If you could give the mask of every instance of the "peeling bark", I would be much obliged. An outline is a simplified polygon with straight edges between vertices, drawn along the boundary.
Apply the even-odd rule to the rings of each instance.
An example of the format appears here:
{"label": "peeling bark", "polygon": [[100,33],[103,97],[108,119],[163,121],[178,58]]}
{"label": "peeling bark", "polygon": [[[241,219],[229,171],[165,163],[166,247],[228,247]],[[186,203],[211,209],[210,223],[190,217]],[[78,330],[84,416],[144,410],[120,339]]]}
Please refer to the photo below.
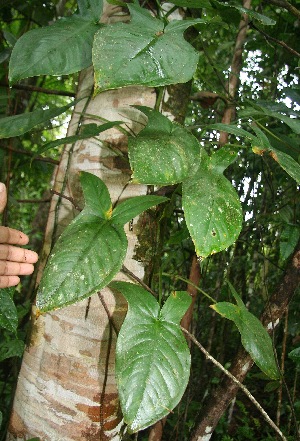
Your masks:
{"label": "peeling bark", "polygon": [[[19,441],[33,437],[40,437],[41,441],[95,441],[117,441],[121,439],[120,430],[122,419],[119,407],[114,371],[115,346],[116,336],[111,327],[107,313],[96,294],[91,297],[76,304],[33,319],[33,328],[30,343],[25,352],[16,392],[7,441]],[[97,139],[79,141],[74,144],[66,146],[60,163],[56,171],[53,187],[55,191],[73,198],[79,206],[83,204],[79,180],[80,170],[88,171],[100,177],[107,184],[113,202],[146,193],[146,186],[136,185],[128,185],[130,177],[128,165],[119,167],[112,146],[126,152],[127,146],[127,137],[114,128],[101,134]],[[111,121],[123,119],[134,132],[141,130],[145,121],[144,115],[129,106],[136,105],[154,107],[156,96],[153,88],[131,87],[104,92],[93,98],[93,72],[91,68],[81,72],[77,97],[89,97],[77,103],[68,130],[68,136],[75,134],[82,123],[98,122],[90,115],[95,115]],[[52,199],[38,277],[40,279],[46,261],[54,242],[63,230],[78,213],[68,200],[54,194]],[[114,295],[106,288],[101,291],[111,317],[119,329],[128,306],[121,295]],[[135,233],[126,225],[125,229],[128,240],[128,249],[125,265],[139,277],[143,278],[143,267],[132,258],[137,241]],[[117,278],[122,281],[127,278],[122,274],[118,274]],[[110,18],[110,11],[106,9],[104,16]],[[115,11],[115,7],[107,6]]]}
{"label": "peeling bark", "polygon": [[[300,283],[300,241],[295,252],[287,267],[285,273],[281,282],[271,297],[261,317],[261,321],[269,333],[277,326],[294,294]],[[204,403],[202,411],[198,420],[199,422],[191,438],[191,441],[209,441],[214,430],[219,420],[240,388],[227,377],[224,377],[221,382],[215,390],[209,397],[208,402]],[[253,361],[247,352],[241,347],[236,356],[232,362],[230,372],[242,383],[253,364]]]}

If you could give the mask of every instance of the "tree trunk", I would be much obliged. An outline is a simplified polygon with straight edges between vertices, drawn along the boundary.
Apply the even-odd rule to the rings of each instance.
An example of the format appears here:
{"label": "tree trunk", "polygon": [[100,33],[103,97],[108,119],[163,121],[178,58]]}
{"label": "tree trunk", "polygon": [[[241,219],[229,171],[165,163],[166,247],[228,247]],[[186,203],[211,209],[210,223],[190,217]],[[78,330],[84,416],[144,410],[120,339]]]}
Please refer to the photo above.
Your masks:
{"label": "tree trunk", "polygon": [[[115,336],[108,314],[119,328],[127,308],[123,297],[114,295],[106,287],[101,293],[79,303],[33,319],[32,334],[23,359],[12,412],[7,441],[28,439],[32,437],[40,437],[41,441],[110,440],[121,440],[120,429],[122,425],[114,374]],[[115,153],[116,148],[126,154],[127,150],[127,137],[115,128],[103,133],[98,140],[79,141],[72,145],[66,146],[60,163],[57,169],[53,186],[55,191],[73,198],[78,204],[82,204],[79,182],[79,172],[83,170],[94,173],[104,181],[108,187],[113,203],[122,199],[146,193],[146,186],[129,185],[130,173],[128,164],[119,160],[120,156]],[[79,126],[85,123],[111,121],[123,119],[133,132],[141,130],[144,120],[142,114],[128,106],[137,105],[153,107],[157,98],[152,88],[132,87],[104,92],[93,98],[93,73],[91,68],[81,72],[77,97],[87,97],[76,104],[68,131],[68,136],[77,133]],[[69,201],[55,194],[52,200],[47,226],[45,243],[42,255],[38,279],[41,275],[47,258],[55,240],[76,214],[76,210]],[[143,267],[133,259],[134,249],[137,241],[134,231],[126,225],[125,229],[129,243],[125,265],[139,277],[143,277]],[[110,9],[117,10],[110,5],[103,14],[106,17],[112,16]],[[125,275],[119,274],[116,278],[125,280]],[[93,119],[92,114],[104,120]]]}

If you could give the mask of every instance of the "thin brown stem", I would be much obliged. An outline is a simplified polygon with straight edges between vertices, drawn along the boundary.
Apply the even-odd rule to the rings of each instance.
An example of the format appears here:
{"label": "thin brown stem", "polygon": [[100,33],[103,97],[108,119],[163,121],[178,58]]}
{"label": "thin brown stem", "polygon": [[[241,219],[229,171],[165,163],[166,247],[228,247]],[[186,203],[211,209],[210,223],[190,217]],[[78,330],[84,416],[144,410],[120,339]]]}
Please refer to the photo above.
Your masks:
{"label": "thin brown stem", "polygon": [[145,289],[149,292],[155,297],[157,297],[157,294],[146,284],[139,278],[126,267],[123,265],[121,269],[123,273],[124,273],[130,277],[133,280],[137,282]]}
{"label": "thin brown stem", "polygon": [[14,89],[18,90],[22,90],[32,92],[36,92],[51,95],[57,95],[62,96],[75,97],[76,95],[74,92],[64,91],[55,90],[51,89],[47,89],[40,87],[31,85],[17,84],[11,86],[7,83],[3,82],[0,82],[0,87],[5,87]]}
{"label": "thin brown stem", "polygon": [[271,41],[281,46],[289,52],[295,56],[299,57],[300,59],[300,53],[286,44],[286,43],[281,40],[279,40],[269,35],[265,32],[252,23],[249,25],[254,29],[260,33],[264,36],[266,40]]}
{"label": "thin brown stem", "polygon": [[62,194],[52,189],[51,188],[51,193],[56,195],[71,202],[75,209],[79,211],[82,211],[82,207],[81,209],[76,203],[72,197],[69,197]]}
{"label": "thin brown stem", "polygon": [[287,441],[286,437],[283,434],[277,426],[262,407],[257,401],[246,387],[220,363],[212,356],[208,352],[195,337],[194,335],[188,332],[185,328],[181,327],[182,330],[201,351],[205,356],[209,360],[223,372],[227,376],[235,383],[236,383],[249,399],[256,407],[263,416],[268,423],[276,432],[280,436],[283,441]]}
{"label": "thin brown stem", "polygon": [[55,160],[54,159],[40,156],[35,156],[35,153],[27,151],[21,149],[17,149],[13,147],[9,146],[1,145],[0,148],[6,150],[8,150],[15,153],[19,153],[23,155],[32,157],[32,160],[50,163],[57,165],[59,164],[59,161]]}

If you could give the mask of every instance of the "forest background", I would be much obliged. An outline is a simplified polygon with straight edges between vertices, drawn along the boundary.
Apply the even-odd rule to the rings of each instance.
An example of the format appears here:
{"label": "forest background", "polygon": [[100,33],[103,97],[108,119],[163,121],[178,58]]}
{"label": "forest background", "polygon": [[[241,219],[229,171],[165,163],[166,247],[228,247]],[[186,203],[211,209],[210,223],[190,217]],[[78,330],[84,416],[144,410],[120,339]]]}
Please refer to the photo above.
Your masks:
{"label": "forest background", "polygon": [[[235,302],[227,280],[231,283],[249,310],[266,325],[268,312],[276,305],[280,320],[272,336],[273,348],[282,376],[273,380],[254,364],[245,379],[245,384],[288,440],[299,439],[298,427],[300,402],[298,394],[300,353],[299,340],[299,193],[300,123],[299,48],[300,20],[299,1],[276,0],[228,3],[205,0],[179,0],[172,3],[171,12],[184,14],[186,19],[205,19],[209,24],[196,24],[185,31],[185,37],[199,53],[198,64],[189,81],[179,85],[156,86],[156,109],[171,115],[196,138],[211,157],[224,146],[232,152],[236,161],[227,160],[226,177],[238,194],[243,209],[243,223],[237,239],[204,259],[197,259],[191,229],[184,219],[181,184],[172,184],[149,189],[157,195],[167,195],[170,201],[147,211],[142,217],[145,228],[142,247],[136,249],[136,257],[145,267],[145,281],[163,303],[172,290],[188,290],[193,298],[193,310],[184,324],[210,354],[242,381],[241,361],[245,355],[240,347],[240,334],[234,323],[218,314],[218,308],[208,308],[214,302]],[[9,84],[8,71],[11,54],[18,39],[28,31],[52,24],[61,17],[69,17],[77,11],[76,1],[25,1],[12,0],[0,6],[1,33],[0,50],[0,138],[0,180],[6,183],[9,194],[9,204],[2,217],[2,223],[21,230],[30,236],[32,249],[41,251],[50,203],[53,174],[63,151],[63,141],[56,146],[47,143],[65,136],[67,123],[73,113],[70,106],[75,97],[79,80],[78,73],[55,75],[24,75]],[[237,388],[231,388],[223,373],[200,353],[197,347],[190,343],[192,362],[189,384],[179,404],[162,424],[163,432],[152,429],[141,430],[135,439],[193,440],[208,414],[215,415],[212,440],[274,440],[274,429],[267,424],[258,408]],[[30,313],[35,297],[35,276],[8,293],[17,307],[7,306],[8,290],[0,290],[0,349],[1,441],[5,439],[25,343],[31,328]],[[33,112],[43,109],[43,119],[32,127],[24,121],[8,123],[7,117]],[[146,1],[139,4],[158,17],[169,17],[160,2]],[[54,116],[46,113],[55,107],[68,107]],[[212,188],[206,183],[201,191],[207,198]],[[226,200],[226,189],[214,188]],[[166,94],[174,98],[166,104]],[[5,308],[11,308],[9,320]],[[251,329],[245,339],[252,339]],[[90,5],[95,2],[77,2]],[[233,396],[226,395],[229,389]]]}

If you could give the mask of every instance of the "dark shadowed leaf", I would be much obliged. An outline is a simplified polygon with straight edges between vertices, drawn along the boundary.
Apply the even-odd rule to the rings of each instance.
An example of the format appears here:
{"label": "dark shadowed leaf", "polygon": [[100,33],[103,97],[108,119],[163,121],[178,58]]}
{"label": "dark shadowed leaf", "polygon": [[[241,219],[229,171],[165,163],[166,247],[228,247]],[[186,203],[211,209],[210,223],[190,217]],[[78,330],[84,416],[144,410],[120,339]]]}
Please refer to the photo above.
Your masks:
{"label": "dark shadowed leaf", "polygon": [[22,357],[24,351],[25,345],[23,341],[22,340],[14,339],[16,340],[11,340],[4,342],[0,345],[0,362],[8,358],[15,357]]}
{"label": "dark shadowed leaf", "polygon": [[0,328],[5,328],[12,332],[16,332],[18,325],[18,319],[17,310],[12,298],[12,294],[15,289],[7,288],[5,289],[0,289]]}
{"label": "dark shadowed leaf", "polygon": [[198,23],[204,23],[202,19],[178,21],[173,21],[166,26],[163,21],[153,17],[150,12],[136,5],[128,4],[131,15],[131,20],[129,24],[123,23],[117,23],[113,25],[108,25],[102,28],[96,33],[93,48],[93,62],[95,73],[95,82],[96,92],[131,85],[161,86],[169,84],[186,82],[191,79],[195,71],[199,56],[196,50],[184,39],[183,34],[187,28]]}
{"label": "dark shadowed leaf", "polygon": [[248,311],[241,299],[236,292],[233,287],[229,284],[231,291],[235,298],[237,305],[227,302],[223,302],[217,303],[211,306],[218,313],[228,319],[234,321],[241,335],[241,340],[244,347],[251,356],[259,368],[268,376],[273,379],[279,378],[279,374],[274,355],[272,342],[269,335],[258,318]]}
{"label": "dark shadowed leaf", "polygon": [[116,352],[116,374],[121,406],[125,421],[128,425],[130,431],[135,432],[151,425],[165,416],[178,404],[187,386],[190,368],[190,355],[188,347],[179,325],[182,317],[190,304],[191,300],[185,291],[172,293],[167,300],[161,310],[155,298],[141,287],[125,282],[113,282],[110,286],[123,294],[128,303],[128,312],[121,329],[118,338]]}
{"label": "dark shadowed leaf", "polygon": [[133,171],[132,178],[134,182],[157,185],[164,185],[178,183],[190,176],[192,170],[196,169],[200,161],[200,148],[198,140],[189,132],[186,129],[171,121],[160,113],[150,108],[137,106],[148,118],[148,122],[145,128],[135,137],[130,137],[128,141],[129,157],[131,167]]}
{"label": "dark shadowed leaf", "polygon": [[39,109],[29,113],[25,113],[9,117],[1,118],[0,121],[0,139],[5,138],[20,136],[29,131],[36,126],[47,122],[51,119],[63,113],[71,107],[75,105],[77,101],[74,101],[63,107],[52,107],[48,109]]}

